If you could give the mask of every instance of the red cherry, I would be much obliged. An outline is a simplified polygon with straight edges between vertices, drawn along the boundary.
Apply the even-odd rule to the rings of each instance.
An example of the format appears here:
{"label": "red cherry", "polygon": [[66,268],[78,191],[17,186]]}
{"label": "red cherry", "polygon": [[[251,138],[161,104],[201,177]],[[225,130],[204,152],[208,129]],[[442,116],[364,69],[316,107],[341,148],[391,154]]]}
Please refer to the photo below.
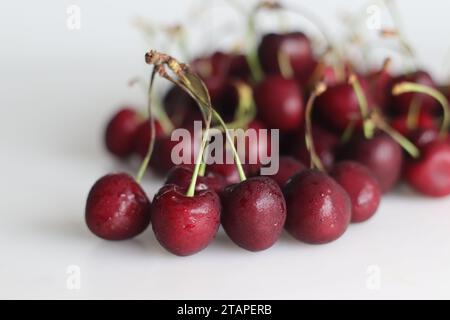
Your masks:
{"label": "red cherry", "polygon": [[[165,184],[174,184],[182,188],[188,189],[193,173],[193,168],[189,166],[182,165],[172,168],[169,172]],[[196,191],[208,190],[212,190],[219,194],[222,191],[226,184],[224,177],[215,173],[211,172],[207,172],[204,176],[198,176],[196,184]]]}
{"label": "red cherry", "polygon": [[[238,183],[240,180],[239,173],[237,169],[235,164],[221,164],[213,163],[215,164],[208,165],[206,168],[206,173],[213,173],[221,176],[224,177],[227,186],[228,185]],[[245,170],[245,165],[244,168]]]}
{"label": "red cherry", "polygon": [[259,116],[267,125],[270,128],[280,129],[282,131],[291,131],[299,128],[302,121],[303,121],[304,103],[302,95],[296,81],[289,79],[284,79],[282,76],[274,75],[266,78],[260,83],[256,87],[254,91],[254,97]]}
{"label": "red cherry", "polygon": [[279,58],[279,53],[282,52],[289,60],[291,66],[296,78],[301,81],[304,86],[306,83],[314,69],[315,65],[311,44],[308,38],[302,32],[291,32],[293,33],[279,34],[268,34],[263,37],[258,49],[258,54],[263,70],[268,74],[280,74]]}
{"label": "red cherry", "polygon": [[348,194],[336,181],[324,173],[316,170],[305,170],[292,177],[284,187],[284,191],[287,207],[286,230],[293,236],[299,240],[309,243],[316,244],[321,244],[333,241],[340,237],[346,230],[349,224],[351,217],[351,202]]}
{"label": "red cherry", "polygon": [[[263,157],[271,157],[271,140],[270,131],[266,128],[264,123],[260,121],[255,119],[248,124],[248,129],[255,130],[256,134],[256,141],[251,141],[251,144],[249,140],[250,139],[246,139],[245,146],[245,157],[240,159],[245,159],[246,169],[250,175],[255,175],[259,170],[262,164],[261,161]],[[267,135],[262,134],[259,130],[267,130]],[[256,163],[250,163],[250,161],[255,162],[256,159]]]}
{"label": "red cherry", "polygon": [[85,214],[86,223],[91,232],[102,238],[110,240],[122,240],[131,238],[141,233],[148,225],[150,221],[150,202],[145,193],[138,183],[130,176],[123,173],[111,174],[102,177],[92,187],[87,198]]}
{"label": "red cherry", "polygon": [[[425,128],[421,129],[418,129],[414,130],[408,134],[408,138],[417,148],[421,149],[425,147],[426,145],[439,139],[439,130],[435,128],[430,128],[426,129]],[[449,141],[448,138],[447,141]]]}
{"label": "red cherry", "polygon": [[222,225],[225,231],[232,241],[241,247],[250,251],[259,251],[264,250],[272,246],[281,235],[286,217],[286,205],[281,191],[276,182],[267,177],[253,177],[234,185],[225,188],[222,194],[223,211],[222,216]]}
{"label": "red cherry", "polygon": [[381,189],[377,180],[367,168],[357,162],[349,161],[344,161],[339,163],[335,166],[330,174],[347,192],[350,197],[352,205],[352,222],[360,222],[365,221],[374,215],[379,206],[381,198]]}
{"label": "red cherry", "polygon": [[306,169],[306,167],[300,162],[294,158],[289,156],[282,156],[279,160],[279,171],[275,174],[270,176],[279,186],[281,189],[286,183],[293,175]]}
{"label": "red cherry", "polygon": [[215,236],[219,227],[220,221],[220,200],[216,193],[210,190],[199,191],[192,197],[185,196],[185,189],[179,187],[174,185],[166,185],[160,189],[153,199],[151,220],[153,230],[157,239],[163,247],[173,254],[181,256],[187,256],[198,252],[208,246]]}
{"label": "red cherry", "polygon": [[[339,144],[339,138],[334,134],[319,126],[313,124],[312,129],[312,134],[315,150],[326,170],[332,169],[335,161],[335,150]],[[293,155],[303,163],[309,166],[311,160],[309,151],[307,149],[305,139],[305,132],[303,127],[296,136],[295,141],[291,147],[293,150]]]}
{"label": "red cherry", "polygon": [[[138,154],[143,158],[144,158],[148,150],[150,140],[151,136],[151,126],[148,119],[142,122],[138,128],[135,135],[134,147],[134,151]],[[155,121],[155,139],[161,138],[165,135],[164,131],[161,125],[158,121]]]}
{"label": "red cherry", "polygon": [[396,185],[400,178],[402,169],[403,155],[401,147],[390,137],[383,133],[376,133],[372,139],[365,139],[363,136],[359,135],[355,137],[345,146],[340,155],[341,158],[354,160],[366,166],[374,175],[377,179],[383,192],[386,192],[390,190]]}
{"label": "red cherry", "polygon": [[115,155],[122,158],[131,155],[133,151],[135,134],[141,122],[141,120],[137,112],[130,108],[123,108],[116,113],[109,121],[105,132],[105,143],[108,150]]}
{"label": "red cherry", "polygon": [[[328,87],[326,91],[317,98],[315,102],[315,109],[322,121],[334,130],[340,133],[344,132],[353,122],[356,129],[362,126],[361,113],[358,100],[352,85],[347,83],[338,83],[338,84]],[[359,79],[361,86],[368,97],[369,106],[371,107],[370,98],[367,94],[367,85],[363,79]]]}
{"label": "red cherry", "polygon": [[382,110],[386,110],[389,106],[389,98],[390,94],[386,94],[390,88],[390,86],[393,80],[393,76],[390,73],[386,67],[380,70],[369,74],[366,77],[369,87],[370,92],[376,105],[382,109]]}
{"label": "red cherry", "polygon": [[[404,114],[408,113],[409,109],[412,104],[414,99],[418,99],[421,103],[419,108],[424,111],[432,113],[436,112],[438,109],[438,105],[435,99],[429,95],[418,93],[405,93],[397,96],[393,96],[390,92],[392,101],[391,103],[393,110],[400,114]],[[407,81],[436,88],[436,85],[431,76],[426,72],[421,70],[408,74],[398,76],[393,79],[389,91],[397,84]]]}
{"label": "red cherry", "polygon": [[202,116],[200,111],[194,99],[193,99],[183,90],[179,86],[174,86],[169,89],[164,98],[163,101],[164,108],[168,116],[176,128],[177,127],[192,125],[193,121],[198,120],[202,121]]}
{"label": "red cherry", "polygon": [[426,145],[421,151],[421,155],[419,159],[415,160],[411,160],[407,162],[405,170],[405,176],[406,180],[411,187],[422,194],[432,197],[442,197],[450,194],[450,146],[448,143],[441,141],[436,141]]}
{"label": "red cherry", "polygon": [[[404,114],[405,115],[400,115],[395,117],[391,122],[391,126],[397,131],[403,135],[407,136],[412,130],[408,127],[408,115]],[[437,130],[437,125],[432,115],[426,112],[420,112],[417,119],[417,123],[416,127],[419,129],[425,129],[436,128]]]}

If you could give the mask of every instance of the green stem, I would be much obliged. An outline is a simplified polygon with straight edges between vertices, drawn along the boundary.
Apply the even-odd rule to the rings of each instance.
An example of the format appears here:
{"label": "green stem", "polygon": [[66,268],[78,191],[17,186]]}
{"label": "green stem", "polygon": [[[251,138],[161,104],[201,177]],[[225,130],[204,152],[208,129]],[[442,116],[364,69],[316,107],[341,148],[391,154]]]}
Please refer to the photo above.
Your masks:
{"label": "green stem", "polygon": [[197,157],[196,162],[191,180],[190,184],[186,193],[187,198],[188,197],[193,197],[195,193],[195,190],[197,178],[199,174],[200,168],[203,162],[203,155],[206,144],[208,139],[211,121],[211,112],[209,112],[208,118],[205,125],[206,126],[205,131],[203,134],[202,140]]}
{"label": "green stem", "polygon": [[394,86],[392,90],[393,95],[399,95],[405,93],[413,92],[416,93],[420,93],[428,95],[434,98],[439,102],[443,109],[443,119],[440,131],[441,138],[446,137],[448,131],[450,127],[450,109],[449,103],[446,97],[442,93],[435,89],[431,87],[411,82],[403,82]]}
{"label": "green stem", "polygon": [[356,75],[352,74],[349,79],[349,82],[352,86],[357,98],[362,120],[363,120],[363,129],[365,137],[368,139],[372,138],[374,134],[374,126],[373,122],[369,118],[369,108],[367,100],[363,90],[358,79]]}
{"label": "green stem", "polygon": [[418,158],[420,156],[420,152],[417,147],[406,138],[387,124],[387,123],[382,122],[384,123],[378,124],[378,128],[386,133],[390,136],[405,150],[414,158]]}
{"label": "green stem", "polygon": [[200,166],[199,171],[199,176],[203,177],[205,175],[206,167],[206,163],[203,161]]}
{"label": "green stem", "polygon": [[151,75],[149,87],[148,92],[148,107],[149,119],[151,131],[151,135],[149,144],[147,152],[142,162],[135,179],[139,183],[140,183],[147,169],[153,150],[154,146],[155,134],[155,123],[154,118],[152,114],[152,90],[155,77],[156,73],[155,67]]}
{"label": "green stem", "polygon": [[250,47],[246,51],[246,59],[250,69],[252,77],[255,82],[259,82],[263,79],[264,75],[258,56],[257,51],[255,40],[256,36],[255,17],[255,12],[249,13],[248,22],[246,37],[246,43],[250,43]]}
{"label": "green stem", "polygon": [[311,169],[316,168],[325,173],[325,169],[319,157],[316,152],[314,144],[312,129],[312,124],[311,120],[312,116],[312,111],[315,99],[326,90],[325,84],[319,83],[311,94],[311,95],[307,103],[305,114],[305,123],[306,127],[305,132],[305,141],[307,149],[310,155],[311,162],[310,163]]}

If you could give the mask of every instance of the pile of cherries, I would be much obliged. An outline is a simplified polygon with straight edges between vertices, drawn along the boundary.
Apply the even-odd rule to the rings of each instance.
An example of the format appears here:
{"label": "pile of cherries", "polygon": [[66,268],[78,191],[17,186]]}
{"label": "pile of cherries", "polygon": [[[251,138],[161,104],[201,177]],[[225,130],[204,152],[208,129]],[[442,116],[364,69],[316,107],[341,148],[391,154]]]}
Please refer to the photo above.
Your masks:
{"label": "pile of cherries", "polygon": [[[278,240],[284,228],[298,240],[313,244],[322,244],[336,240],[345,232],[349,224],[366,221],[377,212],[382,196],[404,181],[420,194],[431,197],[443,197],[450,194],[450,141],[448,137],[449,112],[445,86],[438,86],[426,71],[419,70],[393,75],[388,64],[371,72],[360,72],[348,61],[341,61],[336,65],[327,64],[323,58],[314,54],[310,39],[301,32],[264,34],[252,59],[240,53],[218,52],[195,59],[186,67],[172,58],[163,62],[146,58],[159,71],[164,63],[169,67],[177,66],[202,80],[209,94],[211,106],[226,124],[236,124],[245,129],[279,129],[281,140],[279,171],[273,176],[260,176],[262,163],[247,164],[245,159],[236,159],[236,164],[219,164],[205,165],[198,162],[194,146],[189,145],[191,164],[174,165],[171,158],[172,148],[179,142],[171,140],[171,131],[176,128],[185,128],[192,132],[194,120],[204,120],[205,100],[199,101],[200,94],[180,80],[166,93],[160,110],[152,118],[142,117],[136,108],[128,107],[120,109],[108,123],[105,136],[106,148],[116,157],[124,160],[134,156],[149,157],[150,169],[167,179],[151,202],[140,184],[141,175],[136,179],[125,173],[110,174],[98,179],[88,194],[85,216],[87,225],[94,234],[109,241],[133,238],[151,225],[160,244],[169,251],[180,256],[191,255],[205,248],[214,238],[221,224],[231,240],[244,249],[256,252],[270,247]],[[261,138],[258,143],[246,146],[247,153],[270,154],[271,144]],[[251,117],[244,117],[241,108],[244,103],[255,109]]]}

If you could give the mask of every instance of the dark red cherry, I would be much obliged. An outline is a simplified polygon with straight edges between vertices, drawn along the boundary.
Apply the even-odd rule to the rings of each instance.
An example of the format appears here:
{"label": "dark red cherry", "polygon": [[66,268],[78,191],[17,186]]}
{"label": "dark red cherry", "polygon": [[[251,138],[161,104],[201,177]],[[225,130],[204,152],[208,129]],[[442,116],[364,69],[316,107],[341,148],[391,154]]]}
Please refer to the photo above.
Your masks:
{"label": "dark red cherry", "polygon": [[[193,166],[180,165],[173,167],[169,172],[165,184],[174,184],[182,188],[188,189],[190,184],[193,173]],[[224,177],[213,172],[206,172],[204,176],[198,176],[196,183],[196,191],[208,190],[212,190],[216,192],[216,193],[220,193],[226,185]]]}
{"label": "dark red cherry", "polygon": [[[164,136],[157,139],[155,141],[153,152],[150,163],[150,166],[160,174],[165,174],[176,165],[181,164],[188,164],[186,165],[194,164],[197,156],[196,152],[200,143],[198,139],[194,139],[193,129],[188,129],[190,132],[191,139],[181,139],[178,141],[172,141],[171,136]],[[172,159],[172,151],[176,147],[180,152],[174,151],[174,156],[180,159],[184,159],[188,162],[180,163],[176,159]]]}
{"label": "dark red cherry", "polygon": [[231,60],[229,72],[229,77],[234,78],[236,78],[245,81],[249,81],[251,77],[251,72],[246,56],[242,54],[236,54],[231,56]]}
{"label": "dark red cherry", "polygon": [[315,63],[312,49],[310,41],[306,36],[306,35],[300,32],[291,32],[293,33],[279,34],[267,34],[263,37],[258,49],[258,54],[263,70],[268,74],[280,74],[279,57],[280,51],[288,58],[296,78],[305,82],[314,69]]}
{"label": "dark red cherry", "polygon": [[[312,134],[315,150],[326,170],[332,169],[335,161],[335,151],[339,143],[339,139],[336,135],[317,125],[312,125]],[[293,150],[292,154],[303,163],[309,167],[311,160],[309,151],[307,149],[305,139],[305,132],[303,128],[295,135],[291,148]]]}
{"label": "dark red cherry", "polygon": [[444,141],[436,141],[426,145],[421,151],[421,155],[419,159],[415,160],[409,160],[405,167],[405,179],[412,188],[421,193],[427,196],[434,197],[443,197],[450,194],[450,145]]}
{"label": "dark red cherry", "polygon": [[215,164],[208,165],[206,168],[206,173],[213,173],[221,176],[224,177],[227,186],[228,185],[238,183],[240,180],[239,173],[237,169],[235,164],[223,164],[213,163]]}
{"label": "dark red cherry", "polygon": [[134,140],[136,132],[142,120],[141,119],[136,111],[130,108],[123,108],[112,117],[108,123],[105,133],[105,143],[108,150],[113,154],[119,157],[126,157],[132,154],[134,146]]}
{"label": "dark red cherry", "polygon": [[246,131],[248,135],[254,136],[255,140],[245,139],[245,157],[240,157],[241,159],[245,159],[246,168],[247,172],[251,175],[255,175],[259,170],[262,164],[262,160],[266,159],[271,156],[271,132],[266,127],[264,123],[256,119],[251,121],[246,130],[252,130],[252,134],[250,131]]}
{"label": "dark red cherry", "polygon": [[352,206],[352,222],[360,222],[365,221],[374,215],[378,208],[380,203],[382,193],[378,181],[368,169],[359,163],[352,161],[344,161],[337,164],[333,169],[330,174],[343,188],[347,192],[350,197]]}
{"label": "dark red cherry", "polygon": [[350,222],[351,216],[351,202],[348,194],[336,181],[326,174],[316,170],[304,170],[290,179],[284,188],[287,209],[286,230],[298,240],[314,244],[321,244],[333,241],[340,237],[346,230]]}
{"label": "dark red cherry", "polygon": [[175,127],[185,126],[192,125],[193,121],[198,120],[202,121],[202,116],[200,111],[194,99],[191,98],[184,90],[179,87],[174,85],[167,92],[163,100],[164,108],[168,116]]}
{"label": "dark red cherry", "polygon": [[181,256],[187,256],[198,252],[208,246],[215,236],[219,227],[221,206],[219,197],[214,191],[207,190],[196,192],[192,198],[185,195],[185,189],[174,185],[164,185],[155,196],[153,201],[151,215],[152,228],[157,239],[163,247],[173,254]]}
{"label": "dark red cherry", "polygon": [[[337,85],[331,86],[315,100],[315,111],[323,122],[336,132],[342,133],[353,123],[356,128],[360,128],[362,123],[361,118],[361,113],[358,100],[352,85],[347,83],[338,83]],[[360,82],[363,89],[367,93],[367,86],[363,79],[359,79]],[[371,102],[368,94],[367,96],[368,102],[370,107]]]}
{"label": "dark red cherry", "polygon": [[401,175],[403,158],[403,153],[401,147],[389,135],[382,133],[378,133],[371,139],[365,139],[363,136],[359,135],[355,137],[344,147],[344,152],[340,154],[341,158],[354,160],[364,165],[372,172],[379,182],[383,192],[386,192],[392,189],[397,183]]}
{"label": "dark red cherry", "polygon": [[[438,109],[438,105],[435,99],[431,96],[419,93],[405,93],[400,95],[391,97],[392,101],[391,102],[392,108],[399,114],[404,114],[408,113],[410,107],[415,97],[420,103],[420,109],[424,111],[433,113]],[[436,85],[431,76],[427,72],[419,70],[415,72],[403,75],[398,76],[393,79],[391,84],[390,91],[392,90],[393,86],[402,82],[413,82],[419,84],[436,88]]]}
{"label": "dark red cherry", "polygon": [[435,128],[420,128],[422,129],[418,129],[411,131],[408,135],[408,139],[420,150],[426,146],[426,145],[439,139],[439,130]]}
{"label": "dark red cherry", "polygon": [[145,193],[138,183],[130,176],[124,173],[110,174],[102,177],[94,184],[89,193],[86,204],[85,215],[86,224],[92,233],[102,238],[110,240],[122,240],[131,238],[139,234],[146,229],[150,221],[150,202]]}
{"label": "dark red cherry", "polygon": [[[148,150],[149,145],[151,136],[151,126],[148,120],[146,120],[141,123],[136,132],[134,142],[134,151],[138,154],[143,158],[144,158]],[[166,135],[161,125],[158,121],[155,121],[155,138],[156,140]]]}
{"label": "dark red cherry", "polygon": [[393,77],[386,67],[382,69],[371,73],[366,76],[366,78],[368,83],[368,87],[375,104],[379,107],[384,111],[389,107],[389,100],[390,94],[387,94],[393,79]]}
{"label": "dark red cherry", "polygon": [[[404,114],[395,117],[391,122],[391,126],[396,130],[403,135],[407,136],[413,129],[408,127],[408,114]],[[429,129],[433,128],[437,129],[437,125],[432,115],[427,112],[420,112],[417,119],[416,126],[417,129]]]}
{"label": "dark red cherry", "polygon": [[299,128],[304,116],[304,103],[302,95],[296,81],[291,79],[285,79],[277,74],[266,78],[254,88],[254,97],[259,116],[269,128],[279,129],[282,131],[291,131]]}
{"label": "dark red cherry", "polygon": [[307,168],[300,162],[294,158],[289,156],[281,156],[279,159],[279,168],[276,174],[270,176],[279,186],[281,189],[285,185],[288,180],[294,175],[299,172]]}
{"label": "dark red cherry", "polygon": [[223,228],[232,241],[242,248],[252,251],[259,251],[264,250],[272,246],[281,235],[286,217],[286,204],[282,193],[279,187],[275,181],[267,177],[253,177],[234,185],[225,188],[222,194],[223,211],[221,220]]}

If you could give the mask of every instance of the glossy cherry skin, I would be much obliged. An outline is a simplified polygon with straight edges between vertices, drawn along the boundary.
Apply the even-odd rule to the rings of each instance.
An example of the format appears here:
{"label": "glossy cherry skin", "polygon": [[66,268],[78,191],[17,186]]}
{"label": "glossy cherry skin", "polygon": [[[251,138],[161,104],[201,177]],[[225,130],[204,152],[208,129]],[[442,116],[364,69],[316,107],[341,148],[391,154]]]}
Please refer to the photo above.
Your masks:
{"label": "glossy cherry skin", "polygon": [[292,236],[301,241],[313,244],[324,244],[335,240],[341,236],[346,230],[350,222],[351,216],[351,202],[348,194],[336,181],[326,174],[316,170],[311,170],[307,169],[297,174],[289,180],[283,189],[286,201],[287,209],[286,229]]}
{"label": "glossy cherry skin", "polygon": [[403,153],[401,147],[390,137],[383,133],[378,133],[371,139],[366,139],[360,135],[357,136],[348,143],[340,154],[340,158],[354,160],[366,166],[374,175],[377,179],[383,192],[384,193],[392,189],[397,183],[401,175],[403,160]]}
{"label": "glossy cherry skin", "polygon": [[[215,164],[217,163],[209,165],[206,167],[206,173],[213,173],[221,176],[224,177],[226,185],[234,184],[239,182],[240,180],[239,173],[237,169],[235,164]],[[247,173],[247,171],[244,166],[244,172]]]}
{"label": "glossy cherry skin", "polygon": [[444,141],[436,141],[426,145],[421,151],[421,157],[417,160],[412,160],[408,161],[405,167],[405,179],[411,187],[422,194],[432,197],[443,197],[450,194],[450,145]]}
{"label": "glossy cherry skin", "polygon": [[[249,141],[249,139],[246,139],[245,146],[245,156],[241,156],[240,158],[245,160],[246,168],[247,172],[251,175],[257,174],[262,164],[263,159],[271,156],[271,134],[270,130],[266,128],[265,124],[261,121],[255,119],[248,124],[247,130],[254,130],[256,141]],[[266,131],[266,134],[262,133]]]}
{"label": "glossy cherry skin", "polygon": [[352,161],[344,161],[337,164],[333,169],[330,174],[343,188],[348,194],[351,200],[352,208],[352,213],[351,222],[360,222],[365,221],[374,215],[378,208],[381,200],[382,193],[378,181],[368,169],[359,163]]}
{"label": "glossy cherry skin", "polygon": [[390,94],[387,93],[393,80],[393,77],[390,72],[386,69],[382,69],[368,74],[365,78],[368,83],[368,88],[375,103],[379,107],[384,111],[389,107]]}
{"label": "glossy cherry skin", "polygon": [[[313,124],[312,129],[312,134],[314,145],[315,150],[319,158],[324,166],[326,170],[330,170],[333,166],[335,161],[335,151],[339,143],[339,138],[333,133],[319,126]],[[309,167],[311,160],[309,151],[307,150],[305,138],[305,132],[302,128],[295,136],[295,140],[293,141],[292,154],[303,163]]]}
{"label": "glossy cherry skin", "polygon": [[175,255],[184,256],[195,254],[208,246],[215,236],[220,224],[220,213],[221,209],[220,200],[217,194],[210,190],[198,191],[192,198],[185,195],[186,189],[173,185],[164,185],[155,196],[153,201],[151,215],[152,228],[159,243],[167,250]]}
{"label": "glossy cherry skin", "polygon": [[138,128],[141,123],[141,119],[136,111],[130,108],[125,108],[118,111],[109,121],[105,133],[105,143],[108,150],[113,154],[119,157],[123,158],[131,155],[134,147],[134,139]]}
{"label": "glossy cherry skin", "polygon": [[[138,128],[135,135],[134,142],[134,151],[143,158],[144,158],[148,150],[149,145],[151,136],[151,126],[148,119],[142,122]],[[164,131],[161,125],[158,121],[155,121],[155,139],[159,139],[165,135]]]}
{"label": "glossy cherry skin", "polygon": [[221,220],[223,228],[232,241],[241,247],[250,251],[259,251],[264,250],[272,246],[278,239],[282,232],[286,217],[286,204],[281,190],[275,181],[267,177],[253,177],[234,185],[229,186],[223,191],[222,196],[223,211]]}
{"label": "glossy cherry skin", "polygon": [[122,240],[131,238],[139,234],[146,229],[150,221],[150,202],[145,193],[138,183],[130,176],[124,173],[105,175],[97,181],[90,190],[86,203],[85,216],[86,223],[91,232],[100,237],[109,240]]}
{"label": "glossy cherry skin", "polygon": [[[314,109],[315,107],[315,112],[325,124],[335,131],[341,133],[345,131],[345,129],[355,121],[354,125],[357,129],[361,127],[361,113],[357,97],[352,86],[347,83],[338,83],[337,85],[331,86],[321,95],[316,99]],[[361,85],[363,89],[367,89],[367,85],[360,78]],[[371,101],[369,97],[367,97],[369,105],[370,106]]]}
{"label": "glossy cherry skin", "polygon": [[[187,189],[190,185],[193,173],[193,166],[180,165],[173,167],[169,172],[165,184],[173,184],[183,188]],[[216,192],[216,193],[220,193],[226,185],[226,182],[224,177],[218,174],[211,172],[206,172],[204,176],[197,176],[196,188],[194,189],[197,191],[208,190],[212,190]]]}
{"label": "glossy cherry skin", "polygon": [[290,32],[292,33],[278,34],[269,33],[264,36],[258,48],[258,54],[263,70],[268,74],[280,74],[280,69],[278,57],[280,52],[281,52],[287,57],[297,79],[304,85],[314,69],[315,65],[311,44],[306,35],[300,32]]}
{"label": "glossy cherry skin", "polygon": [[307,168],[300,162],[294,158],[289,156],[281,156],[279,159],[279,168],[277,172],[273,175],[268,176],[271,178],[278,184],[280,188],[283,188],[287,181],[293,176],[297,173]]}
{"label": "glossy cherry skin", "polygon": [[[439,139],[439,130],[435,128],[421,128],[411,131],[408,135],[408,139],[420,150],[426,146],[426,145]],[[446,139],[447,143],[450,140]]]}
{"label": "glossy cherry skin", "polygon": [[[436,101],[433,97],[424,94],[418,93],[405,93],[400,95],[391,97],[391,105],[394,111],[399,114],[407,114],[412,103],[414,98],[420,99],[420,109],[424,111],[434,113],[437,109],[438,105]],[[393,79],[391,85],[390,90],[392,90],[393,86],[404,81],[417,83],[423,85],[429,86],[436,89],[436,85],[431,76],[427,72],[419,70],[415,72],[403,75],[398,76]]]}
{"label": "glossy cherry skin", "polygon": [[282,131],[291,131],[299,128],[304,116],[304,103],[302,95],[296,81],[291,79],[286,79],[278,75],[273,75],[267,77],[254,88],[254,97],[259,116],[264,123],[270,128],[280,129]]}

